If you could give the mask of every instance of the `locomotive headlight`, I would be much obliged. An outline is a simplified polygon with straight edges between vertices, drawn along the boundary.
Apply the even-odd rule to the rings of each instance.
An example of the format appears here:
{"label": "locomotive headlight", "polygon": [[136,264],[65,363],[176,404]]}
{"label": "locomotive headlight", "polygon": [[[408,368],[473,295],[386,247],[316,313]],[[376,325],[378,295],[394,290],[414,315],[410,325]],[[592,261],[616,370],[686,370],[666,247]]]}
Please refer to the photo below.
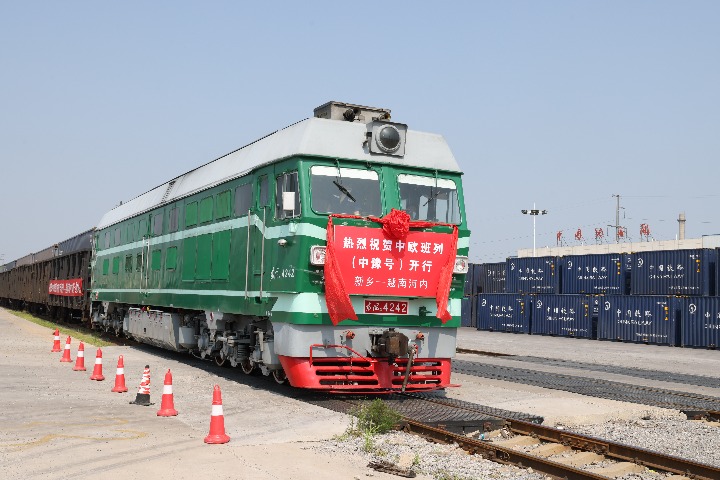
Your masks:
{"label": "locomotive headlight", "polygon": [[402,157],[405,153],[405,146],[407,130],[407,125],[379,120],[375,120],[367,125],[368,130],[367,134],[369,138],[369,149],[371,153],[375,153]]}
{"label": "locomotive headlight", "polygon": [[317,266],[321,266],[325,264],[325,260],[326,248],[325,246],[320,246],[316,245],[311,247],[310,252],[310,264]]}
{"label": "locomotive headlight", "polygon": [[468,257],[464,256],[457,256],[455,260],[454,268],[452,273],[459,274],[467,274],[469,267],[469,261]]}
{"label": "locomotive headlight", "polygon": [[398,150],[401,138],[398,129],[392,125],[385,125],[380,128],[376,137],[376,141],[380,149],[387,153],[392,153]]}

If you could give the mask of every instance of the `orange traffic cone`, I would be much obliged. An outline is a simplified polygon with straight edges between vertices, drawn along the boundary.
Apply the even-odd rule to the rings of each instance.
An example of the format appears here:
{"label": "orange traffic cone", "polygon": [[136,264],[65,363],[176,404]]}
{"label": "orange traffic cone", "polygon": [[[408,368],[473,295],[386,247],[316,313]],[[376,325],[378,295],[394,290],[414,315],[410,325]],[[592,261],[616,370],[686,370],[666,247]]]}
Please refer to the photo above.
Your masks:
{"label": "orange traffic cone", "polygon": [[70,350],[71,338],[72,337],[68,336],[66,342],[63,353],[62,358],[61,356],[60,362],[72,362],[72,360],[70,354]]}
{"label": "orange traffic cone", "polygon": [[131,404],[135,404],[145,406],[153,405],[150,402],[150,370],[149,365],[146,365],[144,370],[139,388],[136,397],[135,401],[129,402]]}
{"label": "orange traffic cone", "polygon": [[230,441],[230,437],[225,434],[224,419],[221,395],[221,391],[219,385],[214,385],[213,398],[209,435],[205,437],[204,442],[210,444],[223,444]]}
{"label": "orange traffic cone", "polygon": [[177,411],[174,407],[174,402],[172,388],[172,375],[169,368],[165,376],[163,392],[161,406],[160,410],[157,412],[157,416],[174,416],[179,415]]}
{"label": "orange traffic cone", "polygon": [[102,371],[102,352],[100,348],[97,349],[95,364],[92,376],[89,378],[92,380],[103,381],[105,378]]}
{"label": "orange traffic cone", "polygon": [[55,332],[54,333],[54,337],[53,346],[51,352],[59,352],[61,351],[60,338],[59,329],[56,328]]}
{"label": "orange traffic cone", "polygon": [[116,377],[115,381],[115,385],[111,391],[118,393],[123,393],[129,391],[125,384],[124,367],[123,357],[124,356],[120,355],[117,365]]}
{"label": "orange traffic cone", "polygon": [[81,341],[79,345],[76,359],[76,363],[74,367],[73,368],[74,371],[86,371],[85,365],[84,362],[84,343]]}

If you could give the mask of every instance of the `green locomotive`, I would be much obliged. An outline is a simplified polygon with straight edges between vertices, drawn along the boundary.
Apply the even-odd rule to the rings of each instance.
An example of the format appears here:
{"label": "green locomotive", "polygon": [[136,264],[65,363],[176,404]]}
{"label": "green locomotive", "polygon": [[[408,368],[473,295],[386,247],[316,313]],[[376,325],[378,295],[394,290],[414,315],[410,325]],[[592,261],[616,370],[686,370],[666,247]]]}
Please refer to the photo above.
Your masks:
{"label": "green locomotive", "polygon": [[390,122],[390,110],[331,102],[315,109],[314,115],[180,176],[108,212],[96,228],[92,254],[92,325],[171,350],[192,352],[250,373],[256,370],[297,387],[341,391],[415,391],[442,388],[449,384],[469,245],[460,170],[443,136],[409,130],[405,124]]}

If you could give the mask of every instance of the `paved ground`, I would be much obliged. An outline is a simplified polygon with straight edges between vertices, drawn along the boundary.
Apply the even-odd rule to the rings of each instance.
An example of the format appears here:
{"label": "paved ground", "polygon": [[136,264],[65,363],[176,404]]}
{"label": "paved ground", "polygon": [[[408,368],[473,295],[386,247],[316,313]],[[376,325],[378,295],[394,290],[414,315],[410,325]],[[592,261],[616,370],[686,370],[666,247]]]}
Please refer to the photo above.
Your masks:
{"label": "paved ground", "polygon": [[618,342],[497,332],[479,331],[473,328],[463,327],[458,330],[458,348],[461,348],[515,355],[544,357],[600,364],[659,370],[678,373],[710,376],[720,379],[720,350],[686,348]]}
{"label": "paved ground", "polygon": [[[72,343],[72,363],[59,363],[60,353],[51,353],[52,331],[18,318],[0,308],[0,409],[0,479],[60,479],[77,478],[130,479],[134,478],[213,479],[342,479],[365,478],[367,473],[378,479],[398,478],[369,470],[361,459],[344,455],[329,457],[313,451],[314,442],[342,433],[348,425],[346,416],[296,401],[289,397],[258,389],[267,379],[244,376],[238,369],[202,368],[207,363],[151,348],[109,347],[103,349],[105,382],[90,381],[96,349],[86,344],[86,372],[72,372],[78,341]],[[224,445],[207,445],[202,441],[208,433],[214,383],[222,387],[226,430],[232,441]],[[175,406],[180,413],[178,417],[158,417],[164,374],[169,367],[172,371]],[[134,399],[145,363],[151,366],[151,399],[157,405],[146,407],[128,404]],[[109,392],[114,385],[117,357],[124,354],[128,393],[120,394]]]}
{"label": "paved ground", "polygon": [[[109,347],[103,349],[105,382],[90,381],[96,348],[86,344],[86,372],[72,372],[73,363],[59,363],[59,353],[51,353],[52,332],[0,309],[0,412],[0,479],[56,479],[96,477],[106,479],[149,478],[195,479],[209,477],[216,479],[291,479],[295,480],[382,479],[399,478],[370,470],[360,456],[326,455],[313,448],[320,441],[342,433],[350,421],[343,415],[293,400],[290,388],[286,393],[269,391],[267,378],[246,376],[237,369],[223,369],[183,354],[176,354],[149,347]],[[581,361],[600,364],[633,366],[720,378],[720,352],[562,338],[483,332],[463,327],[458,334],[459,348]],[[496,407],[542,415],[548,425],[598,423],[617,418],[685,418],[676,412],[457,374],[452,379],[463,387],[448,389],[447,396]],[[233,440],[227,445],[207,445],[202,442],[209,429],[212,389],[216,383],[222,387],[226,430]],[[181,415],[169,418],[157,417],[164,375],[168,368],[173,371],[175,406]],[[145,363],[152,367],[151,399],[156,405],[146,408],[127,403],[134,399]],[[124,355],[128,394],[111,394],[118,355]],[[508,358],[460,354],[459,358],[527,368],[531,365]],[[646,380],[587,371],[588,375],[642,384]],[[691,385],[661,386],[691,392]],[[703,393],[720,396],[720,388],[706,389]],[[73,341],[71,358],[75,359],[78,341]],[[531,369],[549,368],[533,363]]]}
{"label": "paved ground", "polygon": [[[480,331],[470,328],[459,328],[458,333],[458,348],[522,356],[533,356],[582,362],[601,365],[614,365],[720,378],[720,351],[712,350],[675,348],[671,347],[580,339]],[[509,410],[526,412],[543,416],[547,425],[575,425],[600,423],[613,419],[630,420],[645,417],[661,419],[673,418],[684,419],[684,415],[674,411],[629,403],[606,400],[565,392],[453,373],[453,381],[463,386],[447,390],[447,396]],[[626,383],[651,386],[720,397],[720,379],[717,388],[695,387],[691,385],[652,381],[634,377],[584,370],[581,375]],[[495,357],[467,354],[457,354],[458,359],[572,375],[578,376],[578,369],[553,367],[513,360],[512,357]]]}

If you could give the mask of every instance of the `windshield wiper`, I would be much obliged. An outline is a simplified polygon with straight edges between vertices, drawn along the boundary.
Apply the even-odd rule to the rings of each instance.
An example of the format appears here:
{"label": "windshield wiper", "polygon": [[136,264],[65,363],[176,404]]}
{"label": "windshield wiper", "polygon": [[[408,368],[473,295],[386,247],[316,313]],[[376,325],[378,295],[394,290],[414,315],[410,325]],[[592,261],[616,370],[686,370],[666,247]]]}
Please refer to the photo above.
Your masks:
{"label": "windshield wiper", "polygon": [[356,200],[351,194],[348,189],[341,184],[336,181],[332,181],[342,193],[348,197],[351,201],[356,202]]}
{"label": "windshield wiper", "polygon": [[435,193],[432,193],[433,189],[431,187],[431,194],[428,199],[423,205],[424,206],[428,205],[430,202],[436,198],[442,193],[441,190],[436,188],[435,191],[436,189]]}

